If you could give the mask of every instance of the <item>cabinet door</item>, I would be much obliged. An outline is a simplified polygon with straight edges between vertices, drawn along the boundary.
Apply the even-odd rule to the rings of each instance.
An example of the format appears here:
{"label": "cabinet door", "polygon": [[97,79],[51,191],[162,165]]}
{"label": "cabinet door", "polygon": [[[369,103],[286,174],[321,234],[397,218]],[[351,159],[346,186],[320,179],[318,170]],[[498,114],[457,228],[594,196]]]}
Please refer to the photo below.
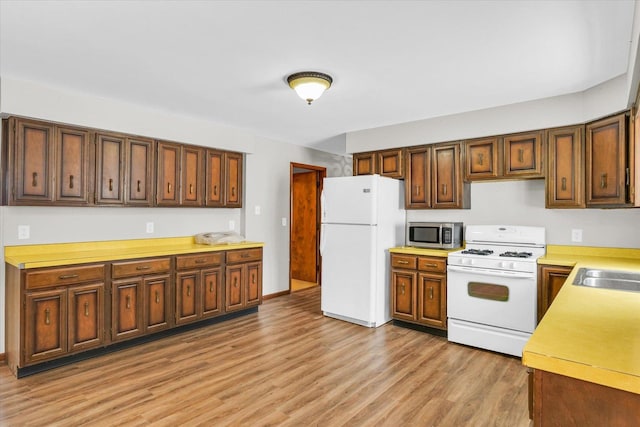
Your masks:
{"label": "cabinet door", "polygon": [[158,206],[177,206],[180,202],[180,188],[178,188],[180,177],[180,166],[181,146],[177,144],[162,142],[157,142],[157,178],[156,197]]}
{"label": "cabinet door", "polygon": [[398,149],[380,151],[375,154],[377,154],[378,166],[380,175],[392,178],[404,178],[404,150],[400,148]]}
{"label": "cabinet door", "polygon": [[442,329],[446,329],[446,278],[442,275],[433,275],[420,273],[418,277],[418,304],[417,321],[425,325]]}
{"label": "cabinet door", "polygon": [[182,324],[191,322],[197,320],[198,316],[198,305],[199,299],[197,295],[201,292],[201,274],[200,270],[192,270],[194,271],[178,272],[176,275],[176,324]]}
{"label": "cabinet door", "polygon": [[376,162],[377,158],[376,153],[372,152],[365,153],[357,153],[353,154],[353,176],[362,175],[371,175],[377,173]]}
{"label": "cabinet door", "polygon": [[210,317],[223,313],[222,306],[222,267],[216,267],[203,270],[202,275],[203,290],[202,295],[202,317]]}
{"label": "cabinet door", "polygon": [[405,205],[407,209],[422,209],[431,207],[431,147],[420,147],[407,150],[406,163],[407,170],[405,178]]}
{"label": "cabinet door", "polygon": [[98,283],[94,284],[84,285],[70,288],[68,293],[69,303],[68,337],[69,341],[69,351],[83,350],[102,346],[104,342],[104,283]]}
{"label": "cabinet door", "polygon": [[101,134],[96,135],[96,199],[96,204],[103,204],[120,205],[124,204],[124,193],[123,189],[125,156],[125,137],[117,135]]}
{"label": "cabinet door", "polygon": [[459,208],[467,208],[469,199],[468,188],[468,184],[462,182],[460,143],[439,145],[433,147],[432,172],[432,208],[439,208],[450,209]]}
{"label": "cabinet door", "polygon": [[411,321],[412,322],[416,320],[416,308],[415,287],[417,279],[417,273],[414,271],[392,269],[391,275],[392,297],[392,317],[399,320]]}
{"label": "cabinet door", "polygon": [[56,130],[56,187],[54,201],[69,204],[86,205],[90,203],[90,188],[92,184],[90,167],[91,163],[91,145],[89,132],[84,130],[58,126]]}
{"label": "cabinet door", "polygon": [[53,141],[54,135],[54,126],[33,121],[19,119],[14,121],[12,126],[15,136],[15,148],[13,184],[13,190],[10,194],[10,204],[20,205],[41,204],[48,204],[54,201],[53,191],[54,147]]}
{"label": "cabinet door", "polygon": [[225,179],[226,183],[225,200],[225,207],[242,207],[242,196],[243,174],[242,168],[243,164],[243,156],[239,153],[231,153],[229,152],[225,154]]}
{"label": "cabinet door", "polygon": [[161,276],[144,277],[144,321],[145,331],[149,333],[167,329],[170,325],[169,321],[170,305],[170,282],[169,275],[159,275]]}
{"label": "cabinet door", "polygon": [[624,205],[627,199],[626,194],[627,155],[626,146],[627,141],[626,128],[626,117],[624,113],[616,116],[591,123],[586,125],[586,202],[587,206],[607,206]]}
{"label": "cabinet door", "polygon": [[573,269],[573,267],[557,266],[540,265],[538,275],[538,322],[540,321],[548,309]]}
{"label": "cabinet door", "polygon": [[199,148],[187,146],[182,146],[182,153],[181,205],[202,206],[203,202],[202,192],[203,180],[205,177],[203,168],[204,156],[204,150]]}
{"label": "cabinet door", "polygon": [[256,263],[251,263],[246,265],[246,284],[245,299],[246,297],[245,305],[246,307],[259,305],[262,301],[262,265],[261,261]]}
{"label": "cabinet door", "polygon": [[24,343],[25,349],[24,359],[25,365],[61,356],[67,352],[67,289],[58,289],[47,291],[27,293],[25,297],[25,318]]}
{"label": "cabinet door", "polygon": [[583,126],[566,128],[549,130],[547,134],[548,154],[546,188],[546,208],[584,208],[584,151]]}
{"label": "cabinet door", "polygon": [[117,341],[130,338],[141,335],[144,331],[144,326],[142,320],[143,309],[142,308],[143,301],[142,290],[143,285],[141,277],[136,277],[129,279],[116,281],[112,281],[112,340]]}
{"label": "cabinet door", "polygon": [[208,149],[206,157],[206,193],[205,204],[208,206],[220,206],[224,205],[225,172],[224,165],[224,153],[220,151]]}
{"label": "cabinet door", "polygon": [[471,181],[476,180],[497,179],[500,173],[499,168],[499,142],[498,137],[490,138],[466,141],[465,144],[466,153],[465,160],[465,180]]}
{"label": "cabinet door", "polygon": [[225,288],[225,310],[226,312],[237,310],[244,308],[244,288],[243,284],[244,272],[244,266],[241,264],[237,265],[229,265],[226,267]]}
{"label": "cabinet door", "polygon": [[154,153],[154,145],[152,140],[137,138],[127,138],[126,143],[126,154],[127,158],[125,176],[126,185],[125,198],[125,203],[130,206],[153,206],[153,175]]}
{"label": "cabinet door", "polygon": [[504,176],[516,178],[544,178],[543,163],[543,131],[530,133],[504,136],[503,140],[504,156]]}

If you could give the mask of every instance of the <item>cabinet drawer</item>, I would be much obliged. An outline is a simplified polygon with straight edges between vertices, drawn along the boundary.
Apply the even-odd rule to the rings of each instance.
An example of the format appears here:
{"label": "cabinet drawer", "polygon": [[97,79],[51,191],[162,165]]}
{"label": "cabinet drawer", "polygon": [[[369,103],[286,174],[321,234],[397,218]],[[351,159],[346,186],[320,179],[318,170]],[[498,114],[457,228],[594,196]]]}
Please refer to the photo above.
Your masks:
{"label": "cabinet drawer", "polygon": [[176,268],[180,270],[198,268],[219,265],[222,263],[224,253],[220,252],[215,253],[206,253],[194,255],[176,256]]}
{"label": "cabinet drawer", "polygon": [[133,261],[113,263],[112,266],[112,278],[118,278],[132,276],[143,275],[169,271],[171,266],[171,258],[159,258],[157,259],[153,259]]}
{"label": "cabinet drawer", "polygon": [[391,254],[391,263],[392,267],[396,268],[409,269],[417,269],[417,257],[410,255],[403,255]]}
{"label": "cabinet drawer", "polygon": [[92,281],[105,281],[105,267],[102,263],[101,265],[92,265],[72,267],[66,267],[28,272],[25,275],[25,285],[26,289],[32,289],[73,284]]}
{"label": "cabinet drawer", "polygon": [[255,249],[238,250],[232,251],[228,251],[226,255],[226,259],[228,264],[242,262],[257,261],[262,259],[262,248],[257,248]]}
{"label": "cabinet drawer", "polygon": [[442,273],[446,273],[446,258],[430,257],[418,257],[418,270],[423,271],[437,272]]}

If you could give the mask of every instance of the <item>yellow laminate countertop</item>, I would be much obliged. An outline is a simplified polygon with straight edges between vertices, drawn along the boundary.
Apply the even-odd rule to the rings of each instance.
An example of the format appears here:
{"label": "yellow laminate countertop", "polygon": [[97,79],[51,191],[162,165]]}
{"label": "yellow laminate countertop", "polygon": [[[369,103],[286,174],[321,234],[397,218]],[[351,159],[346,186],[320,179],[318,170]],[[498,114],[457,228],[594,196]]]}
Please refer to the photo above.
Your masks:
{"label": "yellow laminate countertop", "polygon": [[52,244],[12,246],[5,246],[4,250],[5,262],[15,267],[22,269],[78,264],[149,257],[231,250],[264,247],[262,242],[245,242],[233,244],[210,245],[196,244],[193,237],[176,237],[174,238],[165,238],[88,242]]}
{"label": "yellow laminate countertop", "polygon": [[407,246],[398,247],[390,248],[389,251],[391,253],[414,255],[433,256],[446,258],[449,253],[461,250],[463,248],[449,249],[437,249],[419,248]]}
{"label": "yellow laminate countertop", "polygon": [[640,272],[640,250],[634,249],[570,247],[549,245],[545,257],[538,259],[538,264],[574,266],[574,268],[530,339],[524,348],[522,362],[526,366],[635,393],[640,395],[640,293],[577,286],[572,284],[579,268],[586,267]]}

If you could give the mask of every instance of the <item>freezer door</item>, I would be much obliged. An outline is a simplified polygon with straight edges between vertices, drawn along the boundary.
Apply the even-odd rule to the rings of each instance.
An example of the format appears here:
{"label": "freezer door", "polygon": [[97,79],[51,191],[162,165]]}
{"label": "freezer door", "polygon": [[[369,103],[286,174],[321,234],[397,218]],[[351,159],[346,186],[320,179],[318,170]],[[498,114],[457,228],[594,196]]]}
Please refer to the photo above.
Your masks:
{"label": "freezer door", "polygon": [[322,281],[321,292],[321,308],[325,315],[339,318],[368,326],[376,326],[375,312],[376,270],[373,260],[376,243],[376,227],[359,225],[325,224],[322,226],[323,240]]}
{"label": "freezer door", "polygon": [[322,197],[321,195],[322,222],[336,224],[365,224],[372,225],[377,224],[377,215],[378,175],[364,175],[351,177],[333,177],[324,179]]}

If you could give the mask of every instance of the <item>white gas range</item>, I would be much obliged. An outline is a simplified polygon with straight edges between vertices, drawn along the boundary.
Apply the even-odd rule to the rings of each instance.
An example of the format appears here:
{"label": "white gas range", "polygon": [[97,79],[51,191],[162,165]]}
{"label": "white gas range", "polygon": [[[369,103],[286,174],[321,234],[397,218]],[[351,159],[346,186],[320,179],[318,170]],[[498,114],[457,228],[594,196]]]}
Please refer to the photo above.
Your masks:
{"label": "white gas range", "polygon": [[536,327],[537,321],[537,258],[545,254],[545,229],[540,227],[492,225],[476,226],[468,225],[465,232],[466,246],[464,250],[450,253],[448,257],[447,284],[448,337],[450,341],[491,350],[516,356],[522,356],[522,349]]}

